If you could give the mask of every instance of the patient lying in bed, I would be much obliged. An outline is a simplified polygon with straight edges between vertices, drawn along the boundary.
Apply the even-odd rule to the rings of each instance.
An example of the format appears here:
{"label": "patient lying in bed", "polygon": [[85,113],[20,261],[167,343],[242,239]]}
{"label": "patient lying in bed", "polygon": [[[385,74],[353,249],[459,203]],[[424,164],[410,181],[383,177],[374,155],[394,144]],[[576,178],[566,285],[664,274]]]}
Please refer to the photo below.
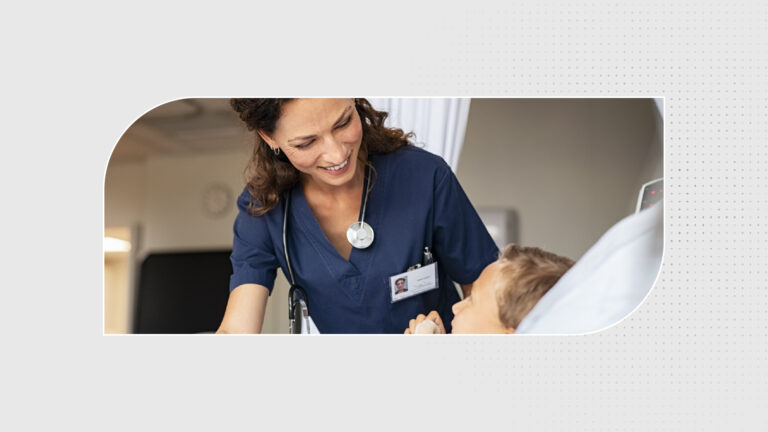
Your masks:
{"label": "patient lying in bed", "polygon": [[[575,262],[570,259],[532,247],[521,247],[510,243],[503,251],[497,261],[487,266],[473,285],[470,296],[453,305],[454,318],[452,322],[453,333],[476,333],[480,334],[513,333],[521,321],[543,296]],[[435,310],[426,315],[421,315],[411,320],[404,334],[435,333],[440,334],[446,331],[439,315]]]}

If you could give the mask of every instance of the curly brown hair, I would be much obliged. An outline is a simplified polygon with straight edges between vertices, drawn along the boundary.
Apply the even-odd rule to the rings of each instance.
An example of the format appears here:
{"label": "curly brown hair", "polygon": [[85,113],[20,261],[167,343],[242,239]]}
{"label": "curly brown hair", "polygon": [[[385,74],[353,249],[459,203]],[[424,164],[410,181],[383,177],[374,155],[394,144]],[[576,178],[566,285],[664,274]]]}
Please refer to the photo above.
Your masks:
{"label": "curly brown hair", "polygon": [[568,258],[551,253],[535,247],[522,247],[515,244],[510,244],[501,252],[498,262],[502,264],[496,277],[496,297],[499,309],[499,318],[506,327],[514,329],[538,302],[573,265],[574,261]]}
{"label": "curly brown hair", "polygon": [[[251,198],[248,208],[248,213],[257,216],[265,214],[276,206],[282,193],[295,185],[299,179],[299,172],[282,153],[276,155],[258,133],[254,133],[255,143],[252,155],[245,169],[246,182]],[[359,158],[375,175],[375,170],[368,160],[368,153],[388,153],[410,144],[409,139],[413,137],[413,132],[405,133],[401,129],[384,127],[384,121],[389,115],[385,112],[375,110],[366,99],[356,98],[354,103],[361,120],[363,135]],[[273,133],[285,103],[294,99],[276,98],[255,99],[249,98],[232,98],[230,104],[250,131],[261,131],[269,135]]]}

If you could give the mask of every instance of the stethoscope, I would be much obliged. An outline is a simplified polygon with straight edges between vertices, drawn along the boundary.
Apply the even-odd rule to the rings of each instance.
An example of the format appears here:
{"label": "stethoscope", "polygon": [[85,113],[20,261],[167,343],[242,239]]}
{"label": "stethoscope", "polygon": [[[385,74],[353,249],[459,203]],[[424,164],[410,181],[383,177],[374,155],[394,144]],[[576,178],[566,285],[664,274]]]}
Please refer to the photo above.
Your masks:
{"label": "stethoscope", "polygon": [[[282,237],[285,260],[291,285],[289,289],[289,330],[290,334],[311,333],[319,333],[316,328],[311,318],[307,304],[307,292],[296,283],[289,256],[287,244],[287,225],[291,196],[290,189],[286,195],[284,208]],[[348,229],[346,234],[348,242],[357,249],[364,249],[370,246],[374,239],[374,232],[371,226],[364,221],[370,189],[370,169],[368,169],[362,210],[360,220],[353,223]]]}

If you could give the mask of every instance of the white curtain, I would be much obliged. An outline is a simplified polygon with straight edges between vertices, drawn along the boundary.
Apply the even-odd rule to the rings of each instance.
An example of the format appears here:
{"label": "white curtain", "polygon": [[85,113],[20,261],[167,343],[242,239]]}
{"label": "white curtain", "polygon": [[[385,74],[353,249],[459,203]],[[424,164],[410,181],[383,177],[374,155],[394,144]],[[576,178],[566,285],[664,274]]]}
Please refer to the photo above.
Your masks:
{"label": "white curtain", "polygon": [[376,110],[389,112],[385,125],[399,128],[406,132],[414,131],[415,136],[412,141],[423,148],[442,157],[456,173],[459,157],[465,134],[470,104],[470,98],[366,98]]}

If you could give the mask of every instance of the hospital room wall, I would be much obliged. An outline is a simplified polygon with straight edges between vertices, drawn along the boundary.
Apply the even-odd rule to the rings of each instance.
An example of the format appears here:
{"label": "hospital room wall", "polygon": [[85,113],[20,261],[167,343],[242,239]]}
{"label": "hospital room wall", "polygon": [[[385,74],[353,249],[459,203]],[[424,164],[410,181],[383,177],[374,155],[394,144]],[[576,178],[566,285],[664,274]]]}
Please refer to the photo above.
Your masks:
{"label": "hospital room wall", "polygon": [[512,209],[516,215],[517,241],[521,245],[535,246],[577,259],[593,245],[605,231],[622,218],[633,212],[640,186],[645,182],[660,176],[662,147],[660,119],[651,99],[590,99],[572,100],[550,99],[472,99],[465,139],[456,174],[475,207],[498,207]]}
{"label": "hospital room wall", "polygon": [[[227,184],[235,196],[239,195],[244,185],[242,173],[248,154],[242,151],[220,153],[179,156],[153,156],[142,162],[116,164],[108,168],[105,180],[105,227],[141,226],[139,260],[154,252],[170,252],[232,249],[232,223],[236,214],[234,203],[230,212],[217,218],[207,217],[203,211],[202,196],[206,186],[215,183]],[[263,333],[287,333],[287,320],[285,311],[288,288],[286,279],[279,273],[266,313]],[[130,312],[105,310],[105,315],[118,314],[130,318]],[[133,296],[136,287],[131,287]]]}

